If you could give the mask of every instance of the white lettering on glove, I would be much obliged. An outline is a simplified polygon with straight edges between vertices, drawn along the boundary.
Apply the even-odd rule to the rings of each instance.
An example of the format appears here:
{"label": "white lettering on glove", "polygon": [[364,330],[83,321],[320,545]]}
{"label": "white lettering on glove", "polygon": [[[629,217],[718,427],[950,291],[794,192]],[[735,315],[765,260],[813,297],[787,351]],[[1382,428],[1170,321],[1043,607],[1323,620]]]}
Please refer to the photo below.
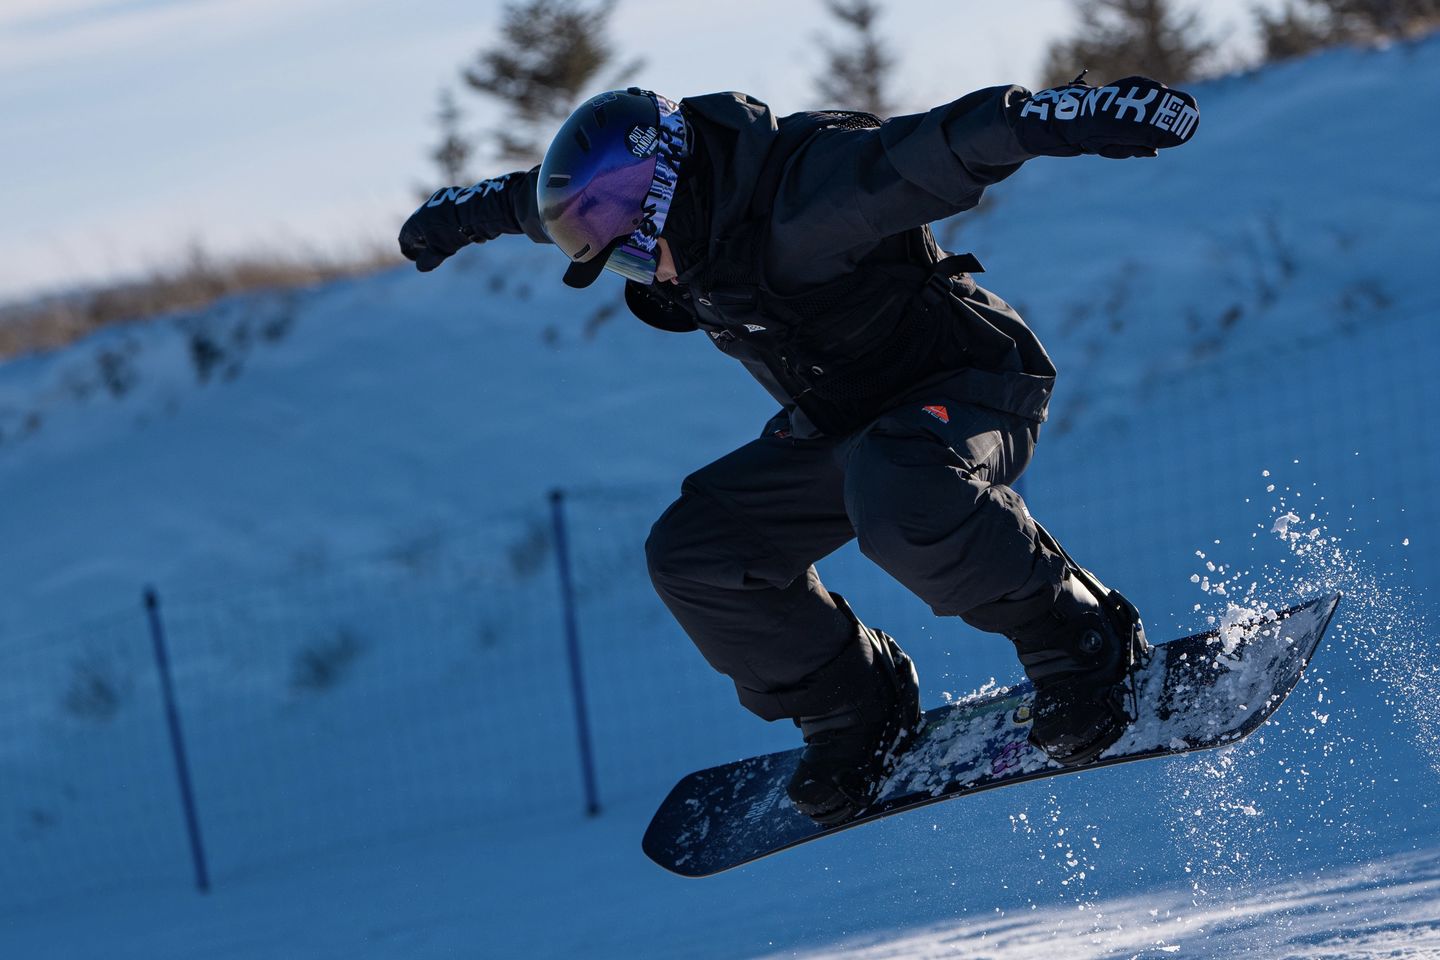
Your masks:
{"label": "white lettering on glove", "polygon": [[1198,110],[1172,91],[1150,88],[1141,96],[1141,86],[1132,85],[1128,94],[1122,94],[1120,87],[1109,85],[1100,87],[1074,86],[1041,90],[1031,95],[1025,102],[1019,114],[1020,118],[1035,117],[1042,121],[1071,121],[1081,117],[1111,115],[1116,120],[1128,119],[1136,123],[1149,123],[1174,135],[1182,141],[1188,139],[1198,123]]}
{"label": "white lettering on glove", "polygon": [[483,180],[466,188],[452,187],[436,191],[424,206],[435,207],[450,202],[461,204],[476,196],[484,197],[503,190],[513,175],[509,174],[502,177]]}
{"label": "white lettering on glove", "polygon": [[1133,108],[1135,112],[1135,122],[1143,122],[1146,117],[1145,107],[1155,99],[1159,91],[1153,88],[1142,98],[1137,96],[1139,88],[1133,85],[1128,96],[1118,97],[1114,100],[1116,107],[1116,120],[1123,120],[1127,109]]}
{"label": "white lettering on glove", "polygon": [[1161,102],[1156,108],[1151,122],[1160,129],[1170,131],[1182,140],[1187,139],[1198,121],[1198,110],[1185,103],[1183,99],[1168,91]]}

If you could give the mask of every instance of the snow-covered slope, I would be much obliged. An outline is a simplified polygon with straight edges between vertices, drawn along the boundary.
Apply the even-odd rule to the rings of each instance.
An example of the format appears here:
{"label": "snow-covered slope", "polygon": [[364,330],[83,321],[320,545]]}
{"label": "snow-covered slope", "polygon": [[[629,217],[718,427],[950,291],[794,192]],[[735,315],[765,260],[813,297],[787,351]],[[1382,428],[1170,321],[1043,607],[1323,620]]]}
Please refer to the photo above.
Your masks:
{"label": "snow-covered slope", "polygon": [[[706,885],[677,886],[638,858],[638,826],[675,772],[794,737],[740,715],[650,594],[637,551],[647,522],[688,470],[753,436],[772,407],[757,387],[699,337],[666,336],[627,319],[614,285],[581,294],[561,287],[557,254],[516,240],[470,251],[431,276],[404,271],[107,332],[63,352],[0,365],[0,651],[0,817],[0,956],[516,955],[737,956],[844,946],[858,955],[1036,955],[1078,931],[1099,939],[1088,955],[1234,955],[1248,943],[1291,953],[1435,949],[1433,919],[1380,902],[1433,897],[1433,856],[1351,865],[1440,843],[1432,799],[1440,758],[1432,586],[1440,575],[1440,440],[1427,420],[1440,399],[1433,321],[1440,299],[1428,226],[1440,219],[1440,188],[1429,174],[1440,132],[1413,116],[1440,81],[1440,40],[1378,52],[1339,51],[1200,88],[1204,122],[1194,143],[1154,161],[1037,160],[993,192],[983,209],[940,230],[990,267],[982,282],[1018,305],[1054,352],[1063,376],[1026,494],[1034,510],[1084,562],[1139,602],[1157,639],[1184,633],[1235,604],[1273,605],[1322,586],[1348,591],[1334,638],[1276,724],[1240,750],[1017,788],[851,834]],[[549,566],[528,561],[548,488],[572,488],[587,660],[606,813],[599,824],[578,821],[564,669]],[[172,602],[179,682],[218,879],[213,903],[184,893],[185,857],[136,599],[150,581]],[[846,553],[821,571],[917,655],[929,702],[1016,670],[1005,648],[928,613]],[[1333,884],[1289,900],[1293,937],[1270,936],[1283,920],[1227,921],[1225,948],[1204,952],[1196,925],[1173,937],[1173,904],[1193,899],[1196,924],[1252,914],[1267,885],[1340,872],[1365,901],[1328,930],[1316,917],[1343,896]],[[1362,918],[1374,947],[1340,929]],[[1078,903],[1108,919],[1065,921]],[[1161,901],[1115,900],[1160,887]],[[1100,935],[1110,921],[1140,934]]]}
{"label": "snow-covered slope", "polygon": [[6,492],[4,578],[15,587],[0,602],[0,625],[34,627],[89,609],[129,604],[139,583],[149,578],[173,587],[284,574],[296,554],[323,554],[340,562],[378,554],[421,532],[465,526],[539,499],[550,487],[676,479],[686,465],[702,462],[751,436],[769,407],[758,391],[717,365],[709,347],[693,338],[665,337],[617,316],[590,339],[584,331],[600,311],[618,309],[613,287],[587,298],[560,285],[555,251],[518,240],[477,250],[433,275],[398,272],[290,296],[242,298],[202,316],[165,319],[103,334],[63,352],[9,363],[0,372],[0,483]]}

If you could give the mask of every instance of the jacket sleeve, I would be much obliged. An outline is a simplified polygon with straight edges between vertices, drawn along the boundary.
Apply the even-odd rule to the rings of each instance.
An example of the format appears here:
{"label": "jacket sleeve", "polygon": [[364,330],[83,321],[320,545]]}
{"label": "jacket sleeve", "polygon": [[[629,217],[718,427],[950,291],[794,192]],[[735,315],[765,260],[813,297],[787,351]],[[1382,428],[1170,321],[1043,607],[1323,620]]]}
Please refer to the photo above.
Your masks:
{"label": "jacket sleeve", "polygon": [[505,196],[509,202],[501,206],[505,213],[498,232],[514,234],[524,234],[537,243],[551,243],[539,213],[537,188],[540,166],[536,165],[528,171],[517,172],[506,178]]}
{"label": "jacket sleeve", "polygon": [[1010,176],[1032,155],[1022,148],[1013,132],[1010,118],[1028,91],[1018,85],[983,89],[925,113],[891,118],[877,128],[865,130],[826,129],[813,137],[798,151],[780,184],[772,210],[769,266],[784,277],[818,282],[843,272],[886,238],[969,209],[978,203],[986,187]]}

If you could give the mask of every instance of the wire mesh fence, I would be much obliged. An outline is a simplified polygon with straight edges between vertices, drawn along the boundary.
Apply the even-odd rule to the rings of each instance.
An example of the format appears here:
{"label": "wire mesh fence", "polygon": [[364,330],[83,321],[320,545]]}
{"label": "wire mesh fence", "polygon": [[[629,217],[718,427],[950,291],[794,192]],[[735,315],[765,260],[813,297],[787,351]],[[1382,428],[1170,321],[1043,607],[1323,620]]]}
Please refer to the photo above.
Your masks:
{"label": "wire mesh fence", "polygon": [[[472,822],[535,814],[581,818],[586,806],[551,503],[539,496],[532,507],[383,557],[216,593],[163,595],[162,611],[201,828],[215,884],[274,863]],[[1100,417],[1045,440],[1025,487],[1031,506],[1080,559],[1140,603],[1160,639],[1196,625],[1198,592],[1188,577],[1196,550],[1255,564],[1281,562],[1251,547],[1279,499],[1316,510],[1377,553],[1375,562],[1418,590],[1438,572],[1433,533],[1440,525],[1440,454],[1435,433],[1410,424],[1440,403],[1434,378],[1396,375],[1398,356],[1412,364],[1423,321],[1373,329],[1344,356],[1316,348],[1207,366],[1140,399],[1165,432]],[[175,886],[189,882],[191,865],[151,638],[139,596],[133,611],[0,645],[0,884],[0,912],[118,884]],[[646,575],[642,547],[651,522],[677,490],[675,485],[571,492],[564,505],[582,683],[600,805],[659,796],[676,776],[696,767],[793,744],[793,728],[762,723],[736,707],[729,683],[709,669],[654,595]],[[921,668],[926,702],[1018,672],[1007,644],[943,620],[847,547],[820,565],[829,586],[849,596],[863,618],[900,637]],[[1404,535],[1409,553],[1384,552]]]}

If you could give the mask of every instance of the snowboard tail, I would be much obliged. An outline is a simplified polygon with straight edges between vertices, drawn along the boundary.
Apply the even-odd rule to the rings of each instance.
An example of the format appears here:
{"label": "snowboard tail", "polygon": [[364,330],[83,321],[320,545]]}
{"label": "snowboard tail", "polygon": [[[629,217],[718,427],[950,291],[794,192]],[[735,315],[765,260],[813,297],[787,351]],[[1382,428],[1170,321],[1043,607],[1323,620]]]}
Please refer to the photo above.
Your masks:
{"label": "snowboard tail", "polygon": [[886,816],[999,787],[1121,763],[1213,748],[1242,740],[1267,720],[1298,682],[1335,612],[1341,596],[1332,593],[1266,616],[1154,646],[1149,662],[1134,675],[1138,716],[1117,741],[1090,762],[1061,767],[1028,742],[1033,686],[1028,682],[925,712],[920,733],[867,811],[844,823],[825,828],[792,808],[785,788],[802,752],[800,748],[745,759],[689,774],[677,783],[653,817],[641,843],[645,853],[661,867],[688,878],[708,876]]}

